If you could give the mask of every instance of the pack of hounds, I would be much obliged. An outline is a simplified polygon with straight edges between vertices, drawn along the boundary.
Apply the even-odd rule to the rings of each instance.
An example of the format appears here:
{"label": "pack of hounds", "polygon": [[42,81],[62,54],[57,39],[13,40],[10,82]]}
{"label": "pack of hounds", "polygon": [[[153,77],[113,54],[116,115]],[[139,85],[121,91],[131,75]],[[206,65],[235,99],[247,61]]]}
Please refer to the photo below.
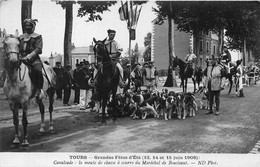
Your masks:
{"label": "pack of hounds", "polygon": [[[185,119],[188,117],[194,117],[198,110],[198,106],[196,102],[195,94],[189,92],[185,93],[181,92],[168,91],[167,89],[163,89],[162,92],[150,92],[146,90],[140,90],[135,92],[130,89],[123,94],[117,94],[115,99],[110,98],[107,108],[108,116],[113,112],[117,114],[117,117],[122,117],[129,116],[135,119],[145,119],[149,117],[159,118],[162,119],[169,120],[176,116],[179,119]],[[208,93],[205,89],[205,87],[200,87],[198,91],[198,95],[200,96],[199,100],[199,104],[201,109],[208,109],[209,103],[209,98]],[[93,112],[96,109],[98,112],[100,110],[100,106],[97,100],[97,95],[94,93],[89,104]]]}

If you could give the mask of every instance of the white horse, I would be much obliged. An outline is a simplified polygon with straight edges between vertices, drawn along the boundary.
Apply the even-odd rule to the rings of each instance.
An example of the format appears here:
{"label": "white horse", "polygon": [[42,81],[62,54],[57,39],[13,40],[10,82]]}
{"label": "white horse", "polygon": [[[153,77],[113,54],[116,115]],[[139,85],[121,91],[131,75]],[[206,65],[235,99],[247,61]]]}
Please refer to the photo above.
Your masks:
{"label": "white horse", "polygon": [[[22,120],[23,130],[24,134],[23,135],[22,147],[26,149],[29,148],[28,136],[27,129],[28,122],[27,117],[27,112],[30,99],[34,97],[36,90],[34,84],[33,84],[29,75],[29,68],[25,64],[20,61],[19,56],[19,46],[18,33],[17,29],[15,35],[8,35],[4,29],[4,36],[5,38],[3,42],[4,46],[5,63],[6,73],[6,79],[4,85],[4,92],[8,100],[11,109],[13,113],[13,123],[15,127],[15,138],[12,145],[15,146],[20,146],[19,133],[19,109],[22,108],[23,112]],[[49,111],[50,115],[49,130],[54,132],[52,116],[53,108],[54,96],[56,81],[56,75],[52,68],[44,63],[43,62],[44,70],[43,68],[44,81],[43,90],[48,94],[49,100]],[[44,113],[44,106],[42,100],[38,98],[35,99],[37,103],[41,114],[41,126],[39,132],[44,133],[45,122]]]}

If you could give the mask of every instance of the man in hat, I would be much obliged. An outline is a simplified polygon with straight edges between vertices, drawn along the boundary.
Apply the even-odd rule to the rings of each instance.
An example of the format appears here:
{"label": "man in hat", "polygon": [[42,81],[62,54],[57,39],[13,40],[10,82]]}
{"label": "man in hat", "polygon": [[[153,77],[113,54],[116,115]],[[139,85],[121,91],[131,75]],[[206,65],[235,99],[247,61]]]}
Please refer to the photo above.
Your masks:
{"label": "man in hat", "polygon": [[[107,29],[108,36],[105,41],[105,44],[110,56],[112,60],[112,61],[116,62],[116,65],[118,69],[120,74],[119,79],[119,85],[121,88],[126,87],[124,86],[128,84],[125,84],[122,79],[124,78],[123,73],[123,69],[119,62],[121,54],[121,53],[123,50],[118,43],[114,40],[116,32],[117,31],[109,29],[108,31]],[[96,76],[97,72],[97,70],[95,70],[94,73],[94,77]]]}
{"label": "man in hat", "polygon": [[148,65],[148,68],[146,68],[144,74],[146,81],[146,85],[148,90],[153,91],[155,90],[157,85],[158,79],[157,80],[158,76],[158,73],[155,67],[154,66],[152,61],[150,61]]}
{"label": "man in hat", "polygon": [[62,66],[60,61],[58,61],[57,60],[56,65],[53,69],[56,74],[56,96],[57,94],[56,100],[62,100],[62,94],[63,86],[63,82],[64,68]]}
{"label": "man in hat", "polygon": [[[230,69],[231,55],[229,51],[228,50],[227,46],[223,46],[223,52],[220,56],[220,65],[221,65],[225,68],[226,72],[226,73],[230,73]],[[223,80],[222,84],[222,88],[223,90],[228,81],[226,80],[228,79],[224,80]]]}
{"label": "man in hat", "polygon": [[[123,73],[124,77],[123,79],[126,80],[128,79],[130,81],[130,69],[131,65],[128,63],[126,66],[126,68],[124,68],[124,75]],[[125,93],[130,87],[130,82],[124,87],[123,93]]]}
{"label": "man in hat", "polygon": [[139,63],[135,64],[135,68],[134,69],[131,73],[131,77],[134,83],[135,87],[135,91],[136,91],[141,88],[142,82],[142,76],[141,69],[141,65],[142,64]]}
{"label": "man in hat", "polygon": [[205,86],[209,93],[209,111],[205,114],[213,114],[213,106],[214,98],[215,96],[216,109],[214,113],[215,115],[219,115],[220,98],[221,84],[222,71],[222,67],[221,66],[217,64],[217,58],[213,55],[211,55],[208,60],[209,62],[209,66],[207,69],[207,75],[206,82]]}
{"label": "man in hat", "polygon": [[185,71],[187,71],[190,66],[193,70],[193,74],[191,75],[195,76],[195,71],[196,65],[195,64],[197,57],[193,52],[192,48],[189,49],[189,54],[186,55],[185,59],[188,65],[186,66]]}
{"label": "man in hat", "polygon": [[71,65],[67,65],[65,68],[63,78],[64,79],[63,82],[64,95],[63,98],[63,106],[70,106],[69,101],[71,93],[72,81],[73,83],[72,78],[72,76],[70,71],[71,71],[72,68]]}
{"label": "man in hat", "polygon": [[36,95],[39,99],[43,99],[44,98],[43,85],[43,80],[42,69],[43,65],[41,61],[39,56],[42,52],[43,43],[41,34],[34,33],[34,32],[36,24],[38,21],[37,19],[25,19],[23,22],[24,30],[25,28],[25,33],[20,36],[19,35],[21,57],[22,61],[31,66],[32,66],[32,72],[33,78],[32,76],[32,81],[37,89]]}

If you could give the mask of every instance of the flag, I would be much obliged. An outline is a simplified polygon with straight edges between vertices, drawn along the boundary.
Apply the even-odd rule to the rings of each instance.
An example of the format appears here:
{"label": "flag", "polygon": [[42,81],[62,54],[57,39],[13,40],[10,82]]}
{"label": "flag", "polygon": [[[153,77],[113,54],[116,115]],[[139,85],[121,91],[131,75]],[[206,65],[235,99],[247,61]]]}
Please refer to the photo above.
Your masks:
{"label": "flag", "polygon": [[128,20],[129,16],[128,18],[128,6],[126,1],[123,5],[123,3],[121,0],[121,5],[122,3],[121,8],[120,6],[118,13],[119,11],[120,20],[123,21]]}
{"label": "flag", "polygon": [[142,6],[138,9],[139,6],[137,4],[134,11],[133,9],[132,16],[131,27],[132,27],[136,28],[139,18],[141,12]]}

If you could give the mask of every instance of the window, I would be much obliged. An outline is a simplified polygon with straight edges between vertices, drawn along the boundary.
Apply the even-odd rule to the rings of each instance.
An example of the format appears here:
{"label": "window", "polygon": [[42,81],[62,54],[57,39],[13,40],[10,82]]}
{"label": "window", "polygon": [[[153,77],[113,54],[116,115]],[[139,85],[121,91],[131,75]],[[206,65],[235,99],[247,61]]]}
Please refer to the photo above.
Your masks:
{"label": "window", "polygon": [[84,58],[81,60],[84,62],[87,60]]}
{"label": "window", "polygon": [[203,50],[203,41],[201,39],[200,43],[200,47],[199,45],[200,51],[201,53]]}
{"label": "window", "polygon": [[206,45],[206,50],[208,54],[209,51],[209,42],[207,42]]}
{"label": "window", "polygon": [[213,54],[216,54],[216,46],[214,44],[213,49]]}

